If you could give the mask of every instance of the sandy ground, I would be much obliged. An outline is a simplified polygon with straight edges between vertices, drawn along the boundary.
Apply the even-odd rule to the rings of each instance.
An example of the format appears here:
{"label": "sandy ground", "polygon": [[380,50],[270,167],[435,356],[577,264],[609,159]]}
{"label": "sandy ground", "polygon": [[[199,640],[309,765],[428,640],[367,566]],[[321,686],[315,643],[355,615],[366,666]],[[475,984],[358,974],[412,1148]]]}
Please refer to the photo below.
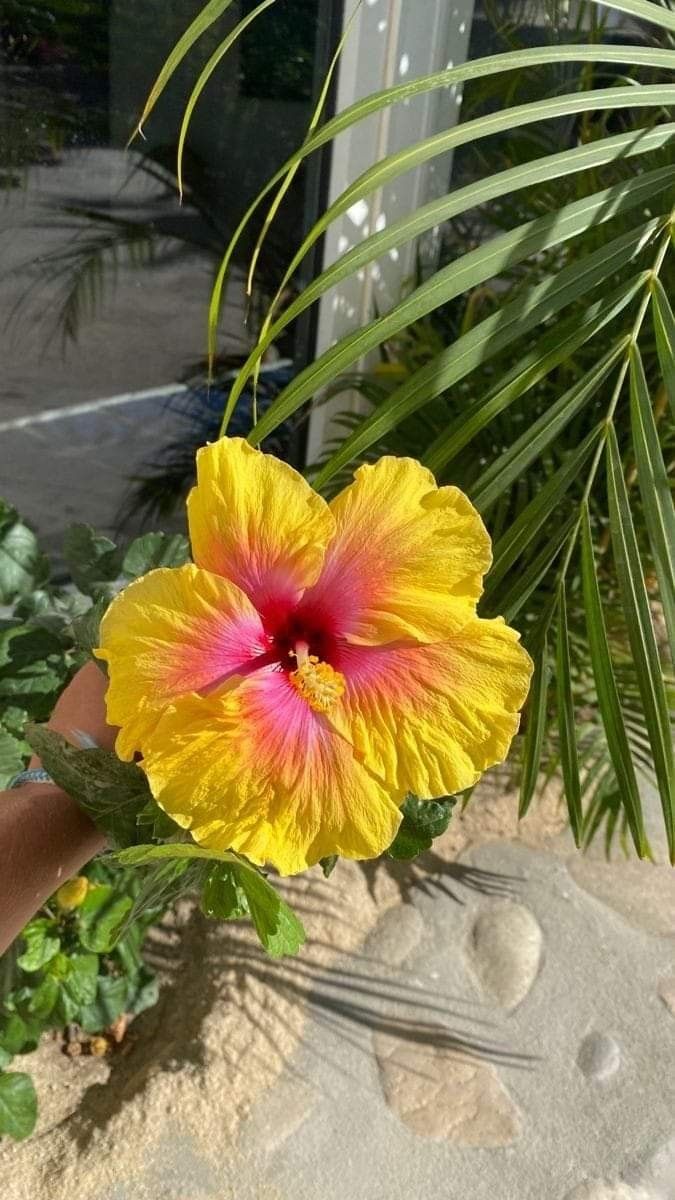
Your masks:
{"label": "sandy ground", "polygon": [[[152,933],[149,956],[164,978],[160,1003],[136,1021],[123,1048],[108,1061],[65,1058],[54,1042],[47,1042],[25,1062],[39,1090],[41,1110],[38,1131],[27,1144],[0,1147],[5,1200],[32,1200],[39,1195],[54,1200],[101,1200],[118,1179],[133,1179],[142,1168],[148,1145],[163,1126],[177,1121],[196,1153],[210,1156],[216,1144],[224,1155],[236,1150],[239,1129],[260,1097],[269,1093],[296,1049],[307,1020],[330,1023],[336,1017],[333,986],[345,987],[345,1004],[359,1020],[359,981],[342,974],[336,960],[357,952],[385,912],[434,885],[453,882],[452,865],[460,855],[490,839],[518,837],[515,797],[498,782],[484,786],[465,813],[454,818],[449,831],[419,864],[358,864],[342,861],[329,881],[317,869],[283,886],[288,898],[305,922],[309,942],[298,958],[273,963],[260,951],[249,929],[210,922],[186,902],[174,920]],[[565,823],[556,797],[551,793],[524,823],[519,835],[526,844],[542,846],[559,836]],[[362,981],[367,994],[368,972]]]}

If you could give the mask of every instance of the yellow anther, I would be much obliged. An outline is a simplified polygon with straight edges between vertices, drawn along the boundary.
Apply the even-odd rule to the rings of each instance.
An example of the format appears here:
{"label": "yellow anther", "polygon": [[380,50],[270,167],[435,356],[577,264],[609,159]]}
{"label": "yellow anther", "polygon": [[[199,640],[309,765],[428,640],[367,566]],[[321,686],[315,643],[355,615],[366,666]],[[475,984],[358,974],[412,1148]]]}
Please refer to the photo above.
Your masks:
{"label": "yellow anther", "polygon": [[327,712],[345,692],[345,677],[327,663],[321,661],[315,656],[310,655],[301,662],[296,670],[290,674],[291,681],[298,692],[316,712]]}

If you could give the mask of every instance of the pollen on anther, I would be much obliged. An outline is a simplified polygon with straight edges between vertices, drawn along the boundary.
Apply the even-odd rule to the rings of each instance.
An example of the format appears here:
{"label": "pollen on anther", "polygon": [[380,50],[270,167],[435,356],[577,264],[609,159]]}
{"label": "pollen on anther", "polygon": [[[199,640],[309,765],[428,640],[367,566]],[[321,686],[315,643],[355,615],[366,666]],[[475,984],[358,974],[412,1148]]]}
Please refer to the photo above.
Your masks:
{"label": "pollen on anther", "polygon": [[327,663],[321,661],[315,656],[309,656],[289,677],[294,686],[299,693],[316,712],[328,712],[344,693],[346,687],[344,676]]}

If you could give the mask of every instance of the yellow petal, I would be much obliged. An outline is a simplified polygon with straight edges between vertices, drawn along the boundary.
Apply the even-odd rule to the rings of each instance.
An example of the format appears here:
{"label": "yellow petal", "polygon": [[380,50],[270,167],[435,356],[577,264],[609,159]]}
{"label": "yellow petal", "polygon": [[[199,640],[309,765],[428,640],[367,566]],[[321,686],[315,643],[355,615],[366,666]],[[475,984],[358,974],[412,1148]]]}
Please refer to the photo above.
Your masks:
{"label": "yellow petal", "polygon": [[236,583],[263,613],[271,606],[292,604],[319,576],[326,547],[334,531],[334,522],[327,504],[296,471],[276,458],[256,450],[241,439],[224,438],[199,450],[197,456],[197,484],[188,497],[188,518],[194,559],[197,564]]}
{"label": "yellow petal", "polygon": [[120,727],[116,748],[120,757],[131,760],[170,703],[179,696],[218,685],[266,651],[266,643],[260,617],[246,596],[234,585],[190,564],[177,569],[159,568],[131,584],[115,598],[101,622],[100,641],[96,656],[108,663],[109,685],[106,699],[108,724]]}
{"label": "yellow petal", "polygon": [[359,467],[354,482],[330,504],[338,529],[327,553],[324,569],[317,585],[308,592],[302,604],[329,611],[337,628],[352,641],[376,645],[405,638],[426,642],[439,641],[454,635],[474,614],[482,589],[483,576],[491,562],[490,539],[480,517],[464,494],[454,487],[438,488],[432,474],[412,459],[385,457],[375,464]]}
{"label": "yellow petal", "polygon": [[394,648],[353,646],[344,650],[339,664],[348,684],[343,704],[331,715],[371,770],[383,778],[399,801],[408,791],[424,799],[454,794],[474,785],[486,769],[505,760],[519,723],[519,712],[527,696],[532,670],[531,659],[519,643],[519,635],[499,618],[492,620],[473,619],[452,639],[440,644]]}
{"label": "yellow petal", "polygon": [[380,783],[359,762],[348,743],[335,733],[324,717],[307,705],[282,671],[267,668],[243,680],[236,689],[219,696],[182,698],[168,711],[149,740],[142,765],[158,804],[201,844],[212,849],[234,849],[259,864],[271,863],[283,874],[296,874],[332,853],[356,859],[376,857],[392,842],[400,822],[400,812]]}

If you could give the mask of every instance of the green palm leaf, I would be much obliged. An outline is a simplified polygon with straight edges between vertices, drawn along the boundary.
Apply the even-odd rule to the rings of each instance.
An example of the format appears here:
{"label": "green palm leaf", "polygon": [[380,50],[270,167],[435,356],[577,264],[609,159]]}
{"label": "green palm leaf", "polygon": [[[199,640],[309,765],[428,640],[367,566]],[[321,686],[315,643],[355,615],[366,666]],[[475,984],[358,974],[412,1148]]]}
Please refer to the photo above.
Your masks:
{"label": "green palm leaf", "polygon": [[635,531],[625,483],[622,464],[614,428],[610,426],[607,441],[608,500],[612,542],[628,632],[643,706],[646,718],[656,777],[662,804],[671,861],[675,866],[675,781],[673,775],[673,746],[666,695]]}

